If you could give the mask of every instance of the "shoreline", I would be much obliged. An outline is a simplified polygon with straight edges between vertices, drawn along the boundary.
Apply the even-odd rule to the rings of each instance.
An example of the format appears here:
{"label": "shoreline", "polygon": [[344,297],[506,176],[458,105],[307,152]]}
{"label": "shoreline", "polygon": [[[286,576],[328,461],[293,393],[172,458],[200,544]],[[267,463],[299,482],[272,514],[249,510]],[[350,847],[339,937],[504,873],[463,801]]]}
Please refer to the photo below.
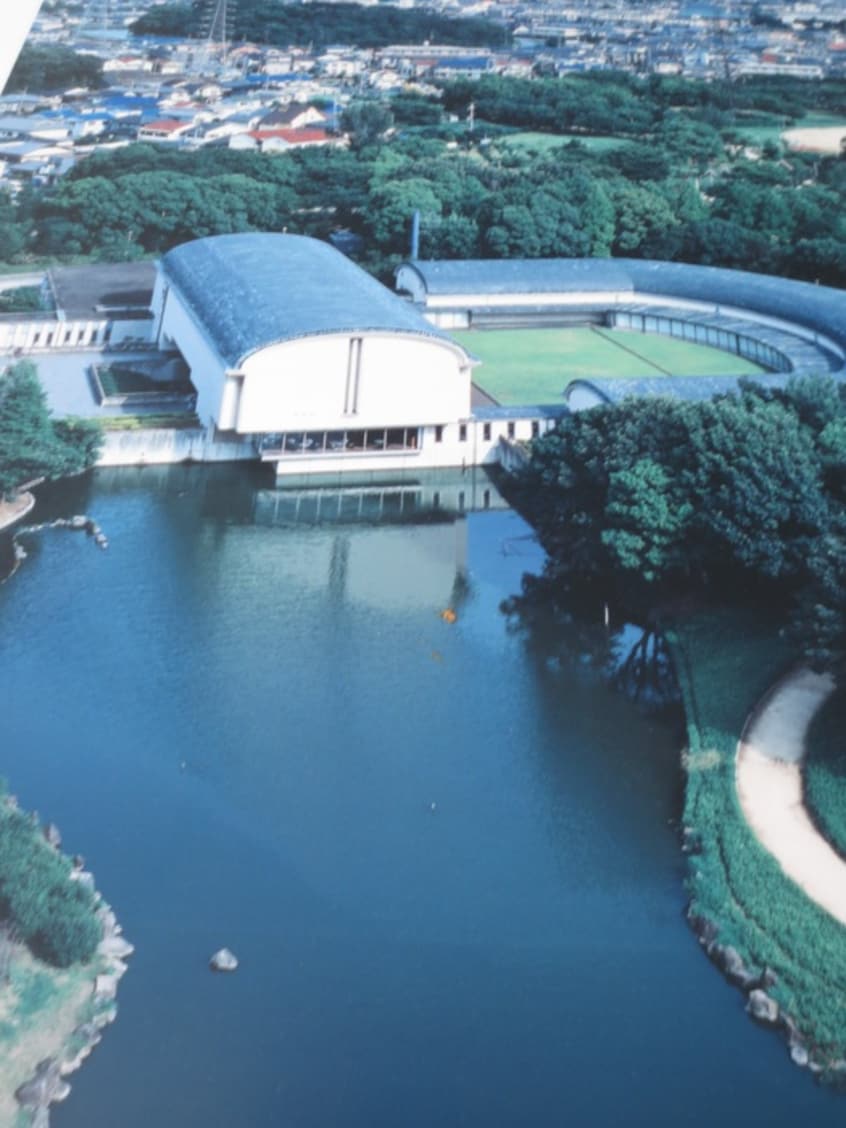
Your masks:
{"label": "shoreline", "polygon": [[[27,945],[5,930],[0,938],[3,968],[0,977],[0,1017],[4,1021],[0,1059],[0,1123],[18,1128],[48,1128],[50,1105],[65,1099],[71,1090],[67,1078],[78,1070],[101,1039],[103,1029],[117,1017],[117,985],[128,968],[126,961],[135,949],[125,938],[113,911],[96,889],[93,875],[84,869],[81,859],[76,859],[67,875],[68,882],[77,882],[91,890],[96,898],[93,912],[99,924],[100,940],[88,962],[59,967],[36,957]],[[32,833],[42,849],[59,853],[60,837],[54,826],[41,828],[33,822]],[[5,796],[5,810],[18,811],[17,801],[11,796]]]}
{"label": "shoreline", "polygon": [[[752,736],[761,745],[761,728],[754,723],[774,700],[787,671],[796,671],[794,655],[769,623],[753,615],[722,611],[675,624],[670,634],[685,710],[689,746],[682,757],[686,777],[681,849],[687,856],[687,919],[707,956],[745,997],[747,1013],[760,1024],[782,1033],[792,1062],[840,1088],[846,1084],[846,1023],[840,1002],[846,990],[846,938],[842,924],[795,882],[747,820],[737,786],[738,754]],[[810,685],[800,685],[794,717],[770,712],[772,734],[795,747],[794,734],[802,733],[828,680],[810,674]],[[773,765],[780,773],[791,765],[775,760]]]}

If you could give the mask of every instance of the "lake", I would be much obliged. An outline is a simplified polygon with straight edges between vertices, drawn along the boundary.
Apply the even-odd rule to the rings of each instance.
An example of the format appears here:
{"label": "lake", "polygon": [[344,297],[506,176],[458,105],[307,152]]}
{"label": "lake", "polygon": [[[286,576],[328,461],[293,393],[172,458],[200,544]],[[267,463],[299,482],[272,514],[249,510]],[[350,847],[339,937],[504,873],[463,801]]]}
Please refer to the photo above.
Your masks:
{"label": "lake", "polygon": [[[549,663],[510,626],[499,605],[543,559],[521,519],[505,507],[484,475],[394,483],[381,490],[283,492],[251,467],[221,466],[106,471],[44,490],[34,520],[88,512],[110,537],[106,553],[81,534],[53,530],[27,540],[30,558],[0,593],[3,735],[0,771],[24,805],[60,825],[66,851],[83,854],[137,949],[119,992],[119,1017],[52,1116],[55,1128],[385,1128],[664,1125],[840,1125],[842,1100],[790,1065],[784,1042],[745,1017],[742,996],[709,964],[684,920],[683,860],[679,847],[681,718],[648,716],[591,675],[586,662]],[[207,957],[226,944],[242,961],[234,976],[211,975]],[[458,611],[455,625],[440,618],[447,606]]]}

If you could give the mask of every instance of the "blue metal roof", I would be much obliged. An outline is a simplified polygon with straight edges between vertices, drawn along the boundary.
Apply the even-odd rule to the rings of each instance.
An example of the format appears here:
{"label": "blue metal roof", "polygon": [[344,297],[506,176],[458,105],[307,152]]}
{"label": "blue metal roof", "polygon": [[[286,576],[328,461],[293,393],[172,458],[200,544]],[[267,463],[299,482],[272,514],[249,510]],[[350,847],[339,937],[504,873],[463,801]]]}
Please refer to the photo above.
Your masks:
{"label": "blue metal roof", "polygon": [[739,377],[722,375],[706,376],[662,376],[639,378],[577,378],[568,382],[564,394],[568,400],[573,392],[581,389],[592,391],[600,402],[616,404],[628,398],[648,396],[670,397],[690,401],[706,400],[715,396],[738,392],[740,379],[746,379],[755,384],[774,389],[785,387],[790,377],[789,373],[757,373],[751,376]]}
{"label": "blue metal roof", "polygon": [[432,326],[410,304],[400,298],[327,243],[309,237],[294,235],[250,233],[202,238],[171,249],[161,260],[165,275],[176,284],[223,360],[235,369],[253,352],[276,343],[319,334],[354,332],[387,332],[431,337],[464,354],[464,349]]}
{"label": "blue metal roof", "polygon": [[633,292],[634,286],[620,260],[604,259],[545,259],[469,260],[415,260],[402,263],[403,267],[415,270],[430,295],[447,295],[465,293],[492,294],[562,292],[598,289]]}

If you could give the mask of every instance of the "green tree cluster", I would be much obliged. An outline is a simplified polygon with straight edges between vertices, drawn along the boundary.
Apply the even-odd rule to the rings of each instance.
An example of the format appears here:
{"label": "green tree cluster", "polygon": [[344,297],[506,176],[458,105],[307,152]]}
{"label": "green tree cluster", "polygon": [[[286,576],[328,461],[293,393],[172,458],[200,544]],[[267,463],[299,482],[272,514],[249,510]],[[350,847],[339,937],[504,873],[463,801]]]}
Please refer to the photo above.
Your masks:
{"label": "green tree cluster", "polygon": [[71,867],[68,859],[47,845],[32,819],[16,808],[3,801],[0,811],[0,919],[10,920],[22,938],[38,956],[62,968],[92,957],[102,936],[102,930],[96,915],[95,896],[89,888],[70,877]]}
{"label": "green tree cluster", "polygon": [[[311,45],[319,49],[335,42],[364,47],[378,47],[393,44],[413,44],[429,41],[443,45],[504,46],[510,42],[510,33],[503,24],[477,17],[449,17],[424,8],[405,9],[389,5],[366,6],[353,3],[282,4],[274,0],[239,0],[234,17],[233,38],[284,47]],[[202,0],[194,0],[193,4],[166,4],[153,6],[132,25],[133,33],[141,35],[197,36],[203,25]]]}
{"label": "green tree cluster", "polygon": [[0,497],[10,494],[30,480],[47,477],[56,478],[81,472],[95,463],[102,441],[102,433],[97,421],[71,418],[52,421],[34,364],[22,360],[10,367],[0,378]]}
{"label": "green tree cluster", "polygon": [[6,85],[7,92],[31,91],[38,92],[64,91],[75,86],[97,88],[103,85],[102,60],[90,55],[77,53],[73,49],[63,45],[32,44],[23,46]]}
{"label": "green tree cluster", "polygon": [[[90,156],[52,188],[0,202],[0,254],[60,257],[83,254],[114,261],[162,251],[193,237],[249,230],[289,231],[326,238],[339,227],[361,236],[363,264],[385,278],[408,251],[412,211],[421,212],[421,255],[426,258],[613,255],[674,260],[756,270],[846,287],[846,157],[778,153],[753,160],[707,119],[769,113],[769,88],[737,86],[742,110],[730,109],[727,90],[684,80],[641,80],[625,74],[534,81],[495,78],[446,85],[443,100],[404,93],[389,102],[355,101],[346,109],[344,123],[352,131],[352,147],[301,149],[274,156],[214,148],[188,152],[165,146],[134,145]],[[485,97],[513,102],[513,120],[522,127],[537,123],[532,114],[552,97],[572,101],[579,124],[550,110],[546,130],[586,130],[582,101],[597,101],[613,113],[617,142],[596,149],[572,138],[534,148],[509,142],[509,126],[491,126],[480,119]],[[461,115],[476,98],[477,126],[472,135],[466,123],[403,124],[430,114],[442,119],[451,106]],[[786,104],[799,107],[824,98],[836,104],[834,84],[820,83],[805,91],[804,104],[789,86]],[[649,132],[636,140],[628,131],[634,102],[649,119]]]}
{"label": "green tree cluster", "polygon": [[725,603],[765,600],[791,614],[795,639],[807,658],[819,666],[840,665],[846,651],[846,394],[830,377],[793,378],[783,390],[771,391],[747,381],[738,392],[699,402],[660,397],[633,399],[566,416],[552,432],[533,443],[530,463],[515,482],[517,502],[537,531],[550,557],[544,585],[567,597],[594,588],[607,601],[644,620],[662,604],[693,595]]}

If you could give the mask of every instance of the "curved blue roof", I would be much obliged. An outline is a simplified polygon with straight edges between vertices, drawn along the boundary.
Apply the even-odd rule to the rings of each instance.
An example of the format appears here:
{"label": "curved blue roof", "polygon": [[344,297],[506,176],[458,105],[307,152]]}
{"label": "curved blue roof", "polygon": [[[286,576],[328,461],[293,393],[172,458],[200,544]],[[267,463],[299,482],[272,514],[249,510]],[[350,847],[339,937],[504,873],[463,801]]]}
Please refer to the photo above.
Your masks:
{"label": "curved blue roof", "polygon": [[728,306],[778,318],[821,332],[846,348],[846,291],[757,273],[673,262],[626,259],[559,259],[485,260],[414,260],[403,263],[401,269],[415,271],[428,295],[487,294],[491,295],[545,293],[609,292],[664,296]]}
{"label": "curved blue roof", "polygon": [[434,338],[458,352],[463,350],[424,319],[409,303],[398,297],[329,244],[299,235],[248,233],[203,238],[176,247],[163,256],[160,264],[167,279],[176,285],[226,364],[236,369],[249,355],[269,345],[314,335],[349,332],[388,332]]}
{"label": "curved blue roof", "polygon": [[616,404],[632,397],[640,398],[646,396],[669,397],[690,401],[706,400],[718,395],[737,393],[740,389],[741,380],[749,380],[757,385],[772,389],[779,389],[785,387],[790,377],[788,373],[756,373],[752,376],[703,375],[689,376],[667,376],[636,378],[603,377],[577,378],[567,383],[564,393],[568,403],[577,392],[586,391],[593,394],[597,402]]}

